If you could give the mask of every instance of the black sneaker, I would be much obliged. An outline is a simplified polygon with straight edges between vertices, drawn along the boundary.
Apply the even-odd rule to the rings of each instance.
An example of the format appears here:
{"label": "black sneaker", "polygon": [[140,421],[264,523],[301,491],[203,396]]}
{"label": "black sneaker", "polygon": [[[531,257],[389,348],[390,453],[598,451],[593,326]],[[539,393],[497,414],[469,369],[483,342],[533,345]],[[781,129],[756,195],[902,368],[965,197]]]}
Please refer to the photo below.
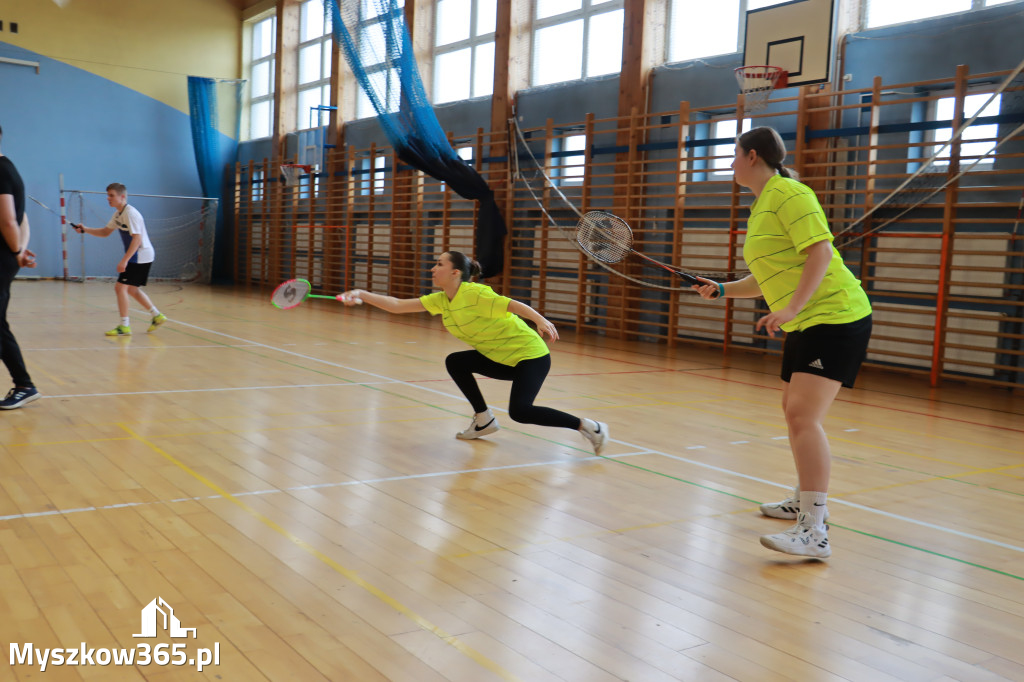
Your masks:
{"label": "black sneaker", "polygon": [[35,387],[24,388],[16,387],[11,389],[4,399],[0,403],[0,409],[9,410],[18,408],[37,399],[41,396]]}

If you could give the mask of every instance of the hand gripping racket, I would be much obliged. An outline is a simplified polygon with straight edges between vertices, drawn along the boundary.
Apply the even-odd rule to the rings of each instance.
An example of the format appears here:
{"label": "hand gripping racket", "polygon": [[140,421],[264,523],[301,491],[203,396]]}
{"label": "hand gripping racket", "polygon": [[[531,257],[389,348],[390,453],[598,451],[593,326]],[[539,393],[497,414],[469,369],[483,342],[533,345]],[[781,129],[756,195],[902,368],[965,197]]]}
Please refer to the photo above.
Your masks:
{"label": "hand gripping racket", "polygon": [[[328,299],[341,301],[342,294],[335,296],[311,294],[312,285],[306,279],[290,279],[277,286],[272,294],[271,299],[272,304],[278,308],[286,310],[296,307],[308,298]],[[356,298],[355,303],[362,304],[361,299]]]}
{"label": "hand gripping racket", "polygon": [[590,211],[583,215],[577,225],[575,238],[578,244],[587,254],[599,261],[610,264],[618,263],[631,253],[651,264],[661,268],[677,276],[686,282],[697,285],[708,284],[693,275],[644,255],[632,248],[633,239],[631,230],[627,223],[616,215],[602,211]]}

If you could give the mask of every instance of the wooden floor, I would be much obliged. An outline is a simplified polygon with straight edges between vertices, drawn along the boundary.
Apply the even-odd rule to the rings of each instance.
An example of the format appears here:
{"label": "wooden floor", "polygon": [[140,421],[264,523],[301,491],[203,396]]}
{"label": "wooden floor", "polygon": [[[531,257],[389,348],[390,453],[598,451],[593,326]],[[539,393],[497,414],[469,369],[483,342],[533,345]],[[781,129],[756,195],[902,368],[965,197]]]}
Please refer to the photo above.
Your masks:
{"label": "wooden floor", "polygon": [[[829,561],[799,560],[764,549],[757,538],[791,523],[761,517],[756,505],[783,497],[795,481],[781,410],[775,358],[563,336],[540,403],[609,422],[613,441],[598,459],[577,432],[518,425],[504,416],[508,384],[481,382],[503,430],[485,439],[465,443],[452,437],[468,423],[469,407],[444,372],[443,355],[463,347],[427,315],[398,316],[316,300],[290,312],[273,309],[264,293],[159,284],[148,292],[171,320],[152,335],[137,311],[131,339],[103,336],[117,321],[111,283],[16,282],[10,319],[44,399],[0,417],[0,632],[12,648],[0,680],[458,681],[601,682],[828,680],[1024,680],[1024,398],[1004,391],[951,385],[935,391],[901,375],[871,370],[836,402],[826,423],[834,451]],[[108,649],[160,650],[180,643],[182,665],[82,666],[18,662],[13,649]],[[195,637],[171,638],[159,618],[157,637],[147,639],[142,609],[159,596]],[[217,649],[220,662],[198,673],[187,660]]]}

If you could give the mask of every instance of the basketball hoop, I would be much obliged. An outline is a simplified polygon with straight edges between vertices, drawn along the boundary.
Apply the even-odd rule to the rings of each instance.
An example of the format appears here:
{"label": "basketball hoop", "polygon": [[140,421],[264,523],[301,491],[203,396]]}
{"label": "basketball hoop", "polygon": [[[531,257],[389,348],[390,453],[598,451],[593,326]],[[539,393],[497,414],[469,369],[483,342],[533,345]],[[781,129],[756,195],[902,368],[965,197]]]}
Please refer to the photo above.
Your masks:
{"label": "basketball hoop", "polygon": [[764,109],[773,90],[777,87],[785,87],[787,83],[787,72],[779,67],[763,65],[739,66],[734,71],[740,91],[745,95],[746,109],[750,111],[758,111]]}
{"label": "basketball hoop", "polygon": [[285,186],[292,186],[298,185],[302,174],[308,174],[312,171],[312,166],[303,164],[282,164],[280,167],[285,179]]}

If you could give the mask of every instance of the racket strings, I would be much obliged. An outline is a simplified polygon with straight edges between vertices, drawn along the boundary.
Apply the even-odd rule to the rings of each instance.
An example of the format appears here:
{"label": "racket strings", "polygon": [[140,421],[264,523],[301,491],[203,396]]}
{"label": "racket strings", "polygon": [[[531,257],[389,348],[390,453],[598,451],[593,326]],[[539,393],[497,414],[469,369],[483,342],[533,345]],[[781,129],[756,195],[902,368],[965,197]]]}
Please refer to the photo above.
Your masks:
{"label": "racket strings", "polygon": [[312,287],[308,281],[299,279],[285,281],[275,289],[270,300],[276,307],[284,309],[294,307],[300,304],[311,291]]}
{"label": "racket strings", "polygon": [[595,258],[606,263],[617,263],[624,259],[632,250],[632,235],[629,226],[609,216],[595,216],[588,212],[581,220],[577,230],[577,241],[586,252]]}
{"label": "racket strings", "polygon": [[[636,267],[643,261],[631,258],[628,265],[618,265],[632,249],[632,237],[630,231],[630,242],[625,252],[614,261],[607,261],[587,251],[577,238],[577,224],[584,214],[548,175],[517,122],[514,118],[509,120],[510,138],[514,140],[514,151],[511,155],[512,173],[516,189],[524,188],[536,206],[535,210],[590,258],[590,262],[611,274],[644,287],[666,291],[682,291],[690,289],[690,285],[679,281],[658,267]],[[749,270],[719,270],[711,271],[697,269],[690,271],[712,279],[726,281],[749,276]],[[639,275],[638,269],[644,273]]]}

